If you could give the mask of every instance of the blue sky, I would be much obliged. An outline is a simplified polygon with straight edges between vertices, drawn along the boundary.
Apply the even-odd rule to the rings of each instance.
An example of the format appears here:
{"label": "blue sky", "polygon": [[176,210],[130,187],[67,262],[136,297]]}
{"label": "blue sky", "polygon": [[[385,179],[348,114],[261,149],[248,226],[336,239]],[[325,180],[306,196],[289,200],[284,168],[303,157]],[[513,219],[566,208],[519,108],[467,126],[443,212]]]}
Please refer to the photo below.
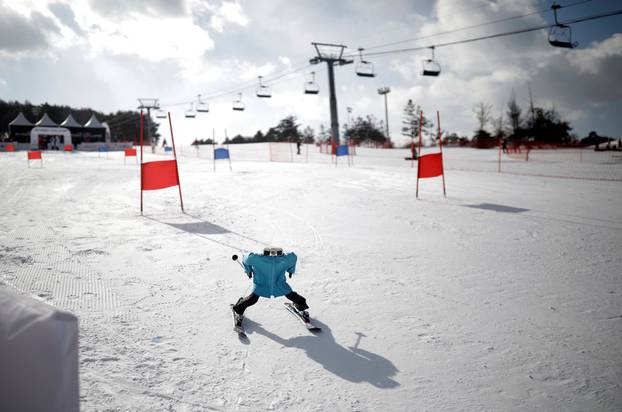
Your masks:
{"label": "blue sky", "polygon": [[[179,139],[184,142],[211,136],[213,128],[221,141],[226,127],[229,137],[238,133],[249,135],[272,126],[289,114],[295,115],[304,127],[330,124],[325,65],[311,66],[271,83],[273,99],[257,99],[253,88],[259,74],[268,79],[306,64],[314,54],[310,41],[343,43],[349,47],[348,52],[412,38],[428,37],[384,48],[389,49],[429,45],[553,22],[551,13],[535,14],[523,18],[442,35],[434,34],[498,19],[532,13],[550,7],[551,2],[498,0],[376,1],[281,0],[249,1],[153,0],[148,2],[125,0],[17,0],[0,0],[0,95],[2,99],[87,106],[106,111],[135,108],[137,97],[157,97],[172,113]],[[525,110],[529,101],[527,89],[530,85],[536,106],[555,107],[581,137],[591,130],[616,137],[622,137],[622,75],[622,15],[573,25],[574,39],[581,44],[577,50],[560,50],[548,45],[545,31],[436,49],[443,70],[438,78],[421,77],[421,61],[429,56],[427,50],[370,58],[378,73],[372,80],[355,76],[353,65],[336,68],[340,123],[346,121],[346,107],[351,107],[353,116],[371,115],[384,119],[383,99],[377,93],[378,87],[389,86],[389,122],[392,139],[401,141],[401,112],[408,99],[413,99],[428,115],[440,109],[444,130],[471,136],[477,125],[472,109],[479,101],[493,104],[493,115],[500,116],[512,91]],[[622,2],[610,0],[594,0],[560,10],[560,20],[621,9]],[[189,121],[182,114],[200,92],[210,105],[210,113]],[[321,90],[318,96],[303,95],[302,86],[310,71],[315,69]],[[247,110],[235,113],[230,108],[238,87],[251,86],[242,91]]]}

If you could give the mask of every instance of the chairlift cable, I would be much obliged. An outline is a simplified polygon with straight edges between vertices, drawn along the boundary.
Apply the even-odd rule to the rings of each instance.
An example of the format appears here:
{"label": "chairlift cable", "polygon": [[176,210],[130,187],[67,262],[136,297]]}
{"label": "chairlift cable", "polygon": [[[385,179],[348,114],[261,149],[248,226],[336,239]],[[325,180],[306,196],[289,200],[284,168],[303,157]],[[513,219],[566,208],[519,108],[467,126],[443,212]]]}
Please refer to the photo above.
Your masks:
{"label": "chairlift cable", "polygon": [[[425,46],[420,46],[408,48],[366,53],[364,57],[397,54],[428,49],[433,46],[437,48],[450,46],[454,45],[470,43],[482,40],[509,36],[519,34],[551,28],[551,24],[546,24],[544,25],[537,26],[516,30],[471,38]],[[560,23],[566,25],[604,18],[622,14],[622,9],[603,13],[567,20]]]}
{"label": "chairlift cable", "polygon": [[[214,99],[214,98],[226,96],[252,89],[256,87],[256,83],[255,82],[233,89],[223,88],[215,91],[211,94],[200,94],[208,99]],[[291,74],[293,74],[313,66],[307,62],[305,65],[294,68],[273,76],[263,77],[263,84],[269,84],[274,83],[278,80]],[[160,103],[160,107],[171,107],[185,105],[197,99],[196,98],[191,100],[187,99],[186,100],[177,102],[164,104],[165,103]]]}
{"label": "chairlift cable", "polygon": [[[300,76],[285,78],[288,76],[295,73],[308,68],[312,66],[310,63],[306,65],[278,75],[271,78],[268,81],[272,84],[280,83],[281,81],[285,81],[294,80],[300,78]],[[236,94],[243,91],[249,90],[257,86],[255,84],[235,89],[231,89],[221,92],[223,93],[210,95],[210,99]],[[179,102],[170,104],[160,104],[161,107],[171,107],[185,105],[192,102],[196,101],[196,97],[194,100],[187,100],[183,102]],[[327,69],[320,67],[315,68],[316,73],[319,71],[324,71]],[[263,82],[265,84],[269,82]]]}
{"label": "chairlift cable", "polygon": [[[550,24],[543,25],[505,32],[437,44],[407,48],[364,53],[362,57],[369,57],[396,54],[428,49],[433,46],[437,48],[474,42],[489,39],[508,36],[541,30],[550,28]],[[371,49],[385,47],[392,45],[431,37],[439,35],[497,23],[541,13],[551,9],[548,9],[519,16],[515,16],[484,23],[472,26],[437,33],[427,36],[405,40],[367,48],[366,50]],[[221,89],[211,94],[204,94],[210,99],[230,95],[251,89],[256,88],[256,83],[248,83],[250,84],[234,89]],[[561,24],[570,24],[583,22],[622,14],[622,10],[616,10],[614,11],[566,20]],[[270,77],[264,81],[264,84],[273,84],[290,75],[306,69],[312,66],[311,64],[306,64]],[[160,103],[160,106],[169,107],[184,105],[195,100],[193,99],[167,104]],[[583,0],[561,6],[561,8],[566,8],[575,6],[593,1],[594,0]],[[358,54],[353,54],[346,57],[356,57]]]}
{"label": "chairlift cable", "polygon": [[[523,15],[509,17],[482,23],[475,25],[459,28],[433,34],[380,45],[369,47],[365,50],[375,49],[408,42],[425,39],[441,35],[470,29],[512,20],[552,11],[548,8]],[[231,95],[241,91],[249,90],[255,86],[250,83],[239,88],[233,89],[224,88],[215,91],[213,94],[205,95],[209,99]],[[264,84],[272,83],[288,75],[305,69],[311,66],[310,64],[305,64],[264,80]],[[168,104],[161,104],[161,106],[171,107],[184,105],[188,104],[191,100],[186,100]],[[560,8],[566,8],[594,1],[592,0],[583,0],[561,6]],[[347,57],[360,57],[359,53],[348,55]],[[372,56],[376,53],[366,53],[365,56]],[[484,6],[480,6],[472,9],[478,9]],[[430,48],[427,45],[421,49]],[[453,14],[460,14],[458,12]]]}
{"label": "chairlift cable", "polygon": [[[209,99],[226,96],[239,93],[247,90],[251,90],[256,87],[256,83],[251,84],[253,85],[244,86],[236,89],[232,89],[225,91],[221,93],[209,95]],[[269,79],[270,80],[264,80],[262,84],[273,84],[278,80],[312,66],[309,64],[279,75]]]}
{"label": "chairlift cable", "polygon": [[[428,35],[382,44],[364,48],[367,50],[371,50],[410,42],[420,40],[422,40],[438,36],[472,29],[494,24],[518,19],[544,13],[551,11],[551,7],[522,15],[513,16],[472,25],[435,33]],[[587,3],[594,0],[583,0],[576,2],[561,6],[559,8],[568,8]],[[355,57],[359,54],[353,53],[347,57]]]}
{"label": "chairlift cable", "polygon": [[[478,10],[487,7],[489,7],[490,3],[486,3],[475,7],[470,7],[457,10],[447,15],[443,15],[443,17],[450,17],[458,15],[466,14],[475,10]],[[370,38],[370,37],[395,31],[399,29],[394,27],[390,29],[381,30],[377,32],[371,33],[361,36],[357,36],[357,38],[345,43],[355,43],[359,42],[363,39]],[[375,46],[374,49],[381,46]],[[593,0],[586,0],[591,1]]]}

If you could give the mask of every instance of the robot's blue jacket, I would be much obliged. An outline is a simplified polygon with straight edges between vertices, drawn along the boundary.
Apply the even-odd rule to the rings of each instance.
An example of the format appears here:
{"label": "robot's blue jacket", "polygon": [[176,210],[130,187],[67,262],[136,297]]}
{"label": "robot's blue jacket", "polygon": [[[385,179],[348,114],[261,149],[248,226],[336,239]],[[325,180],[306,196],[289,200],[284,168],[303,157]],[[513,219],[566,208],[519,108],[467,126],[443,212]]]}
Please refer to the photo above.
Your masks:
{"label": "robot's blue jacket", "polygon": [[252,272],[254,286],[253,293],[262,297],[277,297],[285,295],[293,291],[287,283],[285,276],[285,272],[294,273],[295,271],[297,257],[295,253],[291,252],[278,256],[268,256],[252,253],[245,255],[243,259],[244,270],[248,274]]}

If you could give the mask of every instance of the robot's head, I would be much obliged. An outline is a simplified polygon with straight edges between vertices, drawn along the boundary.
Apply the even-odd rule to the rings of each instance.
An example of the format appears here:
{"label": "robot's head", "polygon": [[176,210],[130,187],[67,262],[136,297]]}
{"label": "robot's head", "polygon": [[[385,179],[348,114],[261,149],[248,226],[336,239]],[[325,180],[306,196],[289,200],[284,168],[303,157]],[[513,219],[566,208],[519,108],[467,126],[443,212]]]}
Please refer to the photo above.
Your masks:
{"label": "robot's head", "polygon": [[283,251],[282,248],[274,247],[266,247],[265,249],[264,247],[263,254],[265,256],[279,256],[283,255]]}

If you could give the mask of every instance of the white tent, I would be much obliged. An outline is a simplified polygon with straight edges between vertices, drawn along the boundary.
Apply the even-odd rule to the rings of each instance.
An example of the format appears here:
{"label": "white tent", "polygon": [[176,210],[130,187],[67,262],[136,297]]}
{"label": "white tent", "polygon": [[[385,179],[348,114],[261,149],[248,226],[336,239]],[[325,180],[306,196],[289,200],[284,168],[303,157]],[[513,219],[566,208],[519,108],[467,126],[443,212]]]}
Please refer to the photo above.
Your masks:
{"label": "white tent", "polygon": [[[60,145],[65,145],[72,144],[71,133],[68,129],[60,127],[34,127],[30,133],[31,138],[30,141],[31,148],[39,148],[39,138],[42,136],[60,136],[63,138],[59,143]],[[62,149],[62,146],[61,146],[57,149]]]}
{"label": "white tent", "polygon": [[35,126],[48,127],[57,127],[58,125],[45,113],[41,119],[35,123]]}
{"label": "white tent", "polygon": [[69,128],[82,128],[82,125],[81,125],[75,120],[71,114],[69,114],[65,120],[61,123],[61,126]]}
{"label": "white tent", "polygon": [[14,120],[9,123],[9,126],[34,126],[32,125],[34,124],[27,120],[27,119],[23,114],[21,111],[16,117]]}
{"label": "white tent", "polygon": [[104,128],[104,127],[100,121],[96,118],[94,114],[91,117],[84,126],[86,128]]}

